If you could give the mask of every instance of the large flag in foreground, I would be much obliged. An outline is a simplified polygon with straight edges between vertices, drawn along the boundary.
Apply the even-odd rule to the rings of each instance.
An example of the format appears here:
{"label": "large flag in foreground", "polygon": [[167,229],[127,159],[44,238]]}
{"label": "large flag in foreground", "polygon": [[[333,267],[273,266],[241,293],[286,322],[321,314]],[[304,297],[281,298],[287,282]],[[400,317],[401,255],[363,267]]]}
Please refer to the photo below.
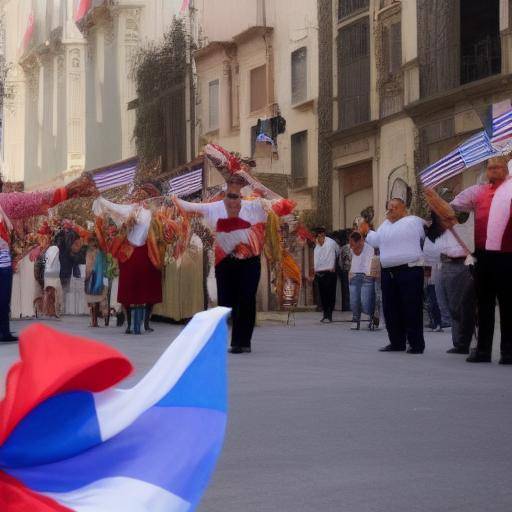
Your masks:
{"label": "large flag in foreground", "polygon": [[132,366],[126,358],[110,347],[55,331],[43,325],[32,326],[22,334],[20,344],[21,361],[14,365],[9,372],[5,398],[0,405],[0,511],[5,512],[47,512],[62,511],[97,512],[183,512],[195,509],[211,475],[223,442],[227,413],[226,372],[227,308],[218,308],[196,315],[142,380],[130,390],[109,389],[132,372]]}

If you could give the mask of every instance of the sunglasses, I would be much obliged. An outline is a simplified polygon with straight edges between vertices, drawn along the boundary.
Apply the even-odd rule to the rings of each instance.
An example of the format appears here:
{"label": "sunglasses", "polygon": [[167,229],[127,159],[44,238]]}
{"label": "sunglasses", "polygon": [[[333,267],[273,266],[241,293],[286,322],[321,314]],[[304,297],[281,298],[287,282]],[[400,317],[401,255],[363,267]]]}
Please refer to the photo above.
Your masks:
{"label": "sunglasses", "polygon": [[226,196],[229,199],[240,199],[240,195],[239,194],[231,193],[227,193]]}

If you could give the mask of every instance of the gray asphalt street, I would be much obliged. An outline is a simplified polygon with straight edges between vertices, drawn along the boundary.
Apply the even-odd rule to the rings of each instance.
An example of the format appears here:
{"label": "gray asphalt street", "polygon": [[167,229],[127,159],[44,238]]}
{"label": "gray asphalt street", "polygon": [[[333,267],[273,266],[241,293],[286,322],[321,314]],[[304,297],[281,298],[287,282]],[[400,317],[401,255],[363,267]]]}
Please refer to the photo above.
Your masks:
{"label": "gray asphalt street", "polygon": [[[426,354],[380,353],[376,349],[386,343],[385,332],[351,332],[348,323],[319,324],[317,314],[304,313],[297,316],[297,326],[289,328],[279,322],[266,321],[256,330],[252,355],[230,355],[230,407],[228,432],[222,457],[200,508],[200,512],[486,512],[510,512],[512,508],[512,368],[491,364],[469,365],[462,356],[445,354],[450,345],[449,333],[428,333]],[[135,362],[138,372],[132,379],[138,379],[156,360],[167,344],[180,330],[176,327],[157,323],[154,335],[132,337],[121,334],[117,328],[88,329],[86,318],[69,318],[52,324],[59,328],[105,340],[120,349]],[[0,347],[0,374],[3,378],[6,369],[16,356],[16,346]],[[14,328],[20,329],[25,322],[16,322]]]}

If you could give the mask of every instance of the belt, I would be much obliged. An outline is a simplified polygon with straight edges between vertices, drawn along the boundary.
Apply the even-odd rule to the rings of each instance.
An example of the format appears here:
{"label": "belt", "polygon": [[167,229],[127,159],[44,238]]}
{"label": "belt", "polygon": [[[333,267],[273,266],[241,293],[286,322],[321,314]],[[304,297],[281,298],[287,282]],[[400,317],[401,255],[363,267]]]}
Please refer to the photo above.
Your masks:
{"label": "belt", "polygon": [[415,267],[410,267],[409,265],[405,264],[403,265],[402,265],[391,267],[387,267],[383,268],[383,271],[394,272],[406,270],[408,270]]}
{"label": "belt", "polygon": [[444,263],[465,263],[466,259],[466,257],[450,257],[446,255],[442,254],[441,255],[441,262]]}

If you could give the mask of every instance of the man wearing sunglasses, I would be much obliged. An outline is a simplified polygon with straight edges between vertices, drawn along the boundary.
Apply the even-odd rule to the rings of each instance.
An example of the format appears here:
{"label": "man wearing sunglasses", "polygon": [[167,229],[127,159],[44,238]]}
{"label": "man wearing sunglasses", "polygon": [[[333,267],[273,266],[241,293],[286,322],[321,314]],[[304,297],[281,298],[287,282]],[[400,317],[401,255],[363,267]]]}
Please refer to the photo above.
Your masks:
{"label": "man wearing sunglasses", "polygon": [[290,201],[283,199],[271,201],[260,198],[245,201],[242,197],[242,188],[248,184],[245,177],[235,172],[227,180],[227,188],[223,200],[206,203],[190,203],[176,198],[177,205],[185,211],[201,215],[205,224],[215,236],[215,270],[219,305],[232,308],[232,335],[230,352],[234,354],[251,353],[251,343],[256,317],[256,297],[261,271],[260,255],[263,249],[265,236],[265,227],[268,215],[271,209],[280,215],[287,215],[293,207]]}

